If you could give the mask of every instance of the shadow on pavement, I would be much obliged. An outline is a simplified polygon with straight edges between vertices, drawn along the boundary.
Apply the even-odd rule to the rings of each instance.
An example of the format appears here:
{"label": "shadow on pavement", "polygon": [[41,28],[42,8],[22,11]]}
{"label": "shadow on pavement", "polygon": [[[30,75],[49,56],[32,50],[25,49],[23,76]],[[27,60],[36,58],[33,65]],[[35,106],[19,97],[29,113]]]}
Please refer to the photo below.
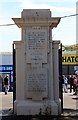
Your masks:
{"label": "shadow on pavement", "polygon": [[78,116],[72,116],[74,117],[66,116],[35,116],[37,117],[33,116],[35,117],[31,116],[26,116],[20,115],[22,116],[8,116],[2,117],[2,119],[0,120],[78,120]]}
{"label": "shadow on pavement", "polygon": [[2,116],[2,118],[0,120],[78,120],[78,110],[70,109],[64,109],[63,113],[59,116],[45,115],[41,116],[43,115],[36,116],[28,115],[29,116],[23,115],[14,115],[12,110],[8,111],[10,113],[8,115]]}

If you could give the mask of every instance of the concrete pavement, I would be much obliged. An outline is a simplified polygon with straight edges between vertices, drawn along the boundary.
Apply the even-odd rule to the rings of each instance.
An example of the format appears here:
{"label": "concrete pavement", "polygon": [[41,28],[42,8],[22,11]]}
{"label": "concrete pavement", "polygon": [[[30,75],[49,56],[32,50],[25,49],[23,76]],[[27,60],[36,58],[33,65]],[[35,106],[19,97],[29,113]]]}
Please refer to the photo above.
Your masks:
{"label": "concrete pavement", "polygon": [[0,105],[0,111],[1,109],[4,110],[8,109],[13,108],[13,93],[12,92],[8,92],[8,94],[6,96],[4,92],[0,92],[0,102],[1,100]]}
{"label": "concrete pavement", "polygon": [[64,108],[63,113],[62,115],[65,116],[73,116],[71,117],[75,116],[78,116],[78,95],[73,95],[74,93],[73,92],[71,93],[67,92],[69,93],[63,93],[63,110]]}
{"label": "concrete pavement", "polygon": [[4,115],[8,115],[8,114],[13,108],[13,92],[8,92],[8,94],[6,96],[4,92],[0,92],[0,116]]}
{"label": "concrete pavement", "polygon": [[77,95],[73,95],[74,93],[73,92],[71,93],[67,92],[69,93],[63,93],[63,108],[66,109],[70,109],[77,110],[78,108],[78,96]]}

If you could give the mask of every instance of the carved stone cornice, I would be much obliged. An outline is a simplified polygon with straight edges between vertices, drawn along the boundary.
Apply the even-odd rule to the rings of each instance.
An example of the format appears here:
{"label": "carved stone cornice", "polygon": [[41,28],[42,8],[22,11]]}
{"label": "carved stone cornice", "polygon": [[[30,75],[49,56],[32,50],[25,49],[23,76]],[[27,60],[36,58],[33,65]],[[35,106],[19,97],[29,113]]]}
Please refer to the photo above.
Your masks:
{"label": "carved stone cornice", "polygon": [[50,18],[12,18],[12,19],[19,28],[28,27],[50,27],[52,30],[55,26],[56,28],[59,23],[61,18],[62,17],[54,17]]}

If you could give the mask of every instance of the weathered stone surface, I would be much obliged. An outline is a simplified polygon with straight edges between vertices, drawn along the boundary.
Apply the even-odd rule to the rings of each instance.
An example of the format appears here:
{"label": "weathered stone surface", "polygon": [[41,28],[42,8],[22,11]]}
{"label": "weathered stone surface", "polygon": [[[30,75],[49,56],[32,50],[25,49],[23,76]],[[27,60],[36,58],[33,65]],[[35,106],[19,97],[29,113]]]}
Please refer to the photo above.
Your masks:
{"label": "weathered stone surface", "polygon": [[32,62],[41,63],[47,63],[47,40],[49,39],[47,35],[48,35],[47,32],[47,28],[37,27],[33,27],[35,28],[26,28],[26,59],[27,57],[26,62],[29,63],[34,63]]}
{"label": "weathered stone surface", "polygon": [[[44,114],[57,115],[59,114],[61,110],[60,110],[59,91],[59,82],[58,62],[58,47],[59,43],[58,41],[54,43],[52,40],[52,28],[57,26],[60,20],[60,18],[53,18],[51,17],[51,13],[49,9],[44,9],[38,10],[40,9],[36,9],[34,10],[23,10],[21,17],[22,18],[15,18],[13,19],[17,25],[17,26],[22,28],[22,38],[21,42],[16,42],[16,100],[14,103],[14,112],[18,115],[38,115],[42,110],[42,115]],[[46,112],[47,110],[47,114]]]}

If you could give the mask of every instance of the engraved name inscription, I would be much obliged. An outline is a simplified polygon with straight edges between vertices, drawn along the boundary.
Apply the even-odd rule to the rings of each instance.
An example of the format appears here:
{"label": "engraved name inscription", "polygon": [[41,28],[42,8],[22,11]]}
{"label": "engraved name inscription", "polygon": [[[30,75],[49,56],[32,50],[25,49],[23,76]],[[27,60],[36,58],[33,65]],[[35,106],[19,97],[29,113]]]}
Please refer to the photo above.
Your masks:
{"label": "engraved name inscription", "polygon": [[34,61],[38,62],[47,63],[47,30],[46,29],[38,28],[30,28],[32,29],[27,29],[26,32],[26,47],[27,59],[27,63],[32,63]]}
{"label": "engraved name inscription", "polygon": [[42,71],[42,69],[38,74],[38,71],[33,72],[31,73],[32,72],[28,73],[27,78],[27,83],[28,89],[27,87],[28,90],[26,91],[31,92],[46,92],[47,90],[47,75],[44,71],[44,69],[42,73]]}

